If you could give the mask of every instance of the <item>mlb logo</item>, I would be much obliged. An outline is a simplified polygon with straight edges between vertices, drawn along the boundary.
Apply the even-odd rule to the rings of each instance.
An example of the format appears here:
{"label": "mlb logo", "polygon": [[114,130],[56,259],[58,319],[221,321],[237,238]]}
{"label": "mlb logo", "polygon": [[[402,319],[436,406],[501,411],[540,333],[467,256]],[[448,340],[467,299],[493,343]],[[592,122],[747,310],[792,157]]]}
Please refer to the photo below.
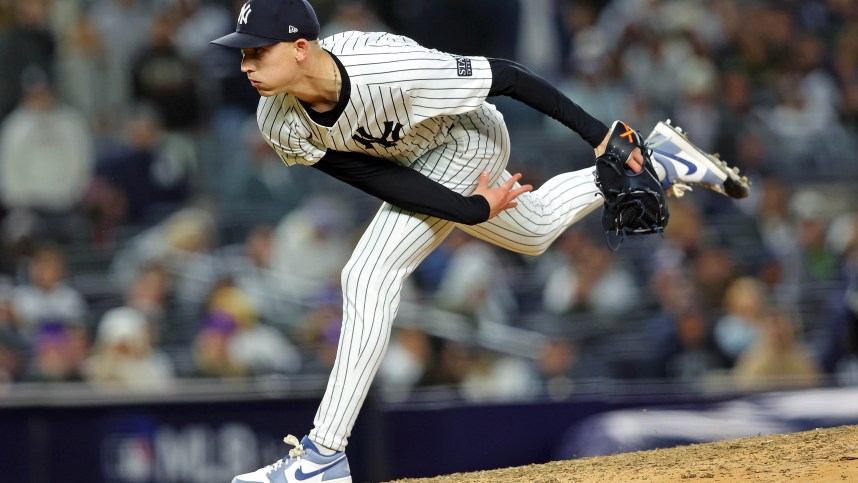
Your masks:
{"label": "mlb logo", "polygon": [[130,434],[110,434],[105,437],[101,450],[102,465],[106,480],[111,483],[142,483],[151,482],[156,470],[155,457],[155,450],[152,439],[146,435]]}
{"label": "mlb logo", "polygon": [[458,57],[457,60],[457,72],[458,76],[472,76],[472,71],[471,62],[469,58]]}

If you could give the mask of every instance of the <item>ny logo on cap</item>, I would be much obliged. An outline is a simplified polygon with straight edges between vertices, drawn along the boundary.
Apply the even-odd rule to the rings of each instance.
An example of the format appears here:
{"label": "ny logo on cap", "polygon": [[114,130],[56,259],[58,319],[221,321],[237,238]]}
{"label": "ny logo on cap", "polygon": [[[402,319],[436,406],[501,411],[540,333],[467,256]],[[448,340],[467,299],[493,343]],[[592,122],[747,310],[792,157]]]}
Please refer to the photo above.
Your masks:
{"label": "ny logo on cap", "polygon": [[249,2],[242,7],[238,17],[238,24],[247,24],[249,15],[251,11],[250,4]]}

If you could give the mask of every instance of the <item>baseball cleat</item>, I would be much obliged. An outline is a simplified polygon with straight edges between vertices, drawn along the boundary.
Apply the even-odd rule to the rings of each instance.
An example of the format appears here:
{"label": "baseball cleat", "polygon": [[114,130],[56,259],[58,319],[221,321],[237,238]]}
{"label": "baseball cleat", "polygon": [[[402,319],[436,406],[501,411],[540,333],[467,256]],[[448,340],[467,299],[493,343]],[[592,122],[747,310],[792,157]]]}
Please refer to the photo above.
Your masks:
{"label": "baseball cleat", "polygon": [[747,198],[750,188],[750,182],[746,177],[739,174],[738,168],[730,166],[716,155],[706,153],[691,142],[682,130],[668,121],[658,122],[650,135],[646,139],[645,144],[651,152],[652,161],[662,166],[666,175],[661,179],[663,187],[677,197],[681,197],[685,191],[692,191],[692,185],[698,185],[736,199]]}
{"label": "baseball cleat", "polygon": [[330,456],[322,456],[313,442],[306,436],[299,442],[295,436],[290,435],[284,438],[284,442],[295,447],[283,458],[272,464],[253,472],[237,476],[233,479],[231,483],[352,483],[349,464],[344,452],[338,452]]}

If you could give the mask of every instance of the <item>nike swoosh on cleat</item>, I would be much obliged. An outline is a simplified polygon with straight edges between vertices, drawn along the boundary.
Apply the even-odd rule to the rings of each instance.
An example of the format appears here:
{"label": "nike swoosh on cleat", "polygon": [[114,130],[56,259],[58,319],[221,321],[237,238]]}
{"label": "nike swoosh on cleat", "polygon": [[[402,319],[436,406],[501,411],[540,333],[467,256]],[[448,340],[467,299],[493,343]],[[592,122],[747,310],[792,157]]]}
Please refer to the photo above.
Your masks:
{"label": "nike swoosh on cleat", "polygon": [[661,155],[667,157],[680,163],[687,167],[688,171],[684,175],[689,175],[695,173],[698,169],[696,165],[686,160],[667,152],[656,149],[652,149],[652,151]]}
{"label": "nike swoosh on cleat", "polygon": [[305,474],[299,466],[296,470],[295,473],[295,478],[301,481],[311,478],[331,469],[332,468],[342,461],[342,457],[328,465],[319,469]]}

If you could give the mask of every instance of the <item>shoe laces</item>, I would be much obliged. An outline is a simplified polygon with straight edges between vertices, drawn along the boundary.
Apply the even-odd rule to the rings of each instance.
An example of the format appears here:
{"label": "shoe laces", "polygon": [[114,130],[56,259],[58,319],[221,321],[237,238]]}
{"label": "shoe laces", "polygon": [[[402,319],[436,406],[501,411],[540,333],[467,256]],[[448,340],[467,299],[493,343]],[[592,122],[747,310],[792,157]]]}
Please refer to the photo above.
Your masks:
{"label": "shoe laces", "polygon": [[[296,437],[290,434],[283,439],[284,443],[295,447],[288,452],[288,460],[299,459],[304,453],[304,447]],[[282,466],[287,462],[287,457],[284,457],[270,465],[266,466],[266,474],[276,470]]]}
{"label": "shoe laces", "polygon": [[693,191],[692,186],[679,181],[675,181],[668,190],[674,197],[679,198],[683,197],[685,193]]}

